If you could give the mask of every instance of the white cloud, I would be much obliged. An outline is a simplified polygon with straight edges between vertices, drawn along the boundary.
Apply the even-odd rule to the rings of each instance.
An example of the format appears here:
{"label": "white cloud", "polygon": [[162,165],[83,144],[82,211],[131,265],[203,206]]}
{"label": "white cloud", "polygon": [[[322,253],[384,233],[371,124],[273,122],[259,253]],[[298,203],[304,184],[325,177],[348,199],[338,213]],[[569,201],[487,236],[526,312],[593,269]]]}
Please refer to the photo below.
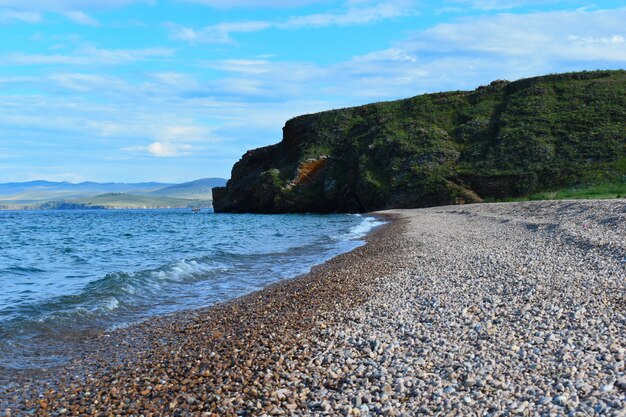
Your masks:
{"label": "white cloud", "polygon": [[167,142],[156,141],[147,146],[147,151],[154,156],[161,157],[171,157],[175,156],[188,155],[191,148],[191,146],[187,144],[179,144]]}
{"label": "white cloud", "polygon": [[[452,11],[462,11],[468,8],[476,10],[486,11],[499,10],[509,10],[524,6],[543,5],[558,3],[560,0],[479,0],[449,0],[444,3],[460,5],[461,7],[452,6],[447,10]],[[445,8],[441,10],[445,10]]]}
{"label": "white cloud", "polygon": [[151,0],[0,0],[0,7],[5,7],[17,10],[42,12],[40,11],[49,11],[56,12],[78,10],[96,10],[113,9],[126,6],[135,3],[151,3]]}
{"label": "white cloud", "polygon": [[378,2],[371,4],[362,1],[357,4],[348,3],[348,7],[340,11],[329,13],[321,13],[299,16],[293,16],[281,21],[254,21],[226,22],[197,29],[170,23],[166,25],[170,30],[170,36],[175,39],[186,41],[192,43],[235,44],[231,34],[256,32],[271,29],[293,29],[338,26],[348,26],[361,25],[391,19],[416,13],[409,2],[401,0]]}
{"label": "white cloud", "polygon": [[363,8],[357,7],[352,7],[345,11],[340,13],[323,13],[301,16],[291,17],[285,22],[274,25],[279,28],[288,28],[286,29],[309,27],[342,26],[360,25],[385,20],[402,16],[407,14],[408,10],[401,6],[391,3],[383,3]]}
{"label": "white cloud", "polygon": [[624,36],[619,35],[615,35],[608,37],[582,37],[574,35],[568,36],[568,40],[574,43],[579,45],[600,44],[605,44],[603,45],[612,44],[622,44],[626,41]]}
{"label": "white cloud", "polygon": [[57,86],[71,91],[83,93],[98,91],[106,92],[124,90],[126,85],[123,81],[117,78],[110,76],[94,74],[72,73],[55,73],[46,78]]}
{"label": "white cloud", "polygon": [[491,17],[483,17],[471,19],[458,23],[441,24],[422,32],[415,33],[410,40],[402,43],[400,49],[421,55],[454,55],[491,56],[496,64],[501,63],[503,58],[526,57],[530,62],[558,63],[562,61],[592,61],[623,62],[626,58],[626,49],[620,41],[626,36],[626,30],[623,24],[626,19],[626,8],[617,10],[588,12],[582,11],[534,13],[530,14],[503,14]]}
{"label": "white cloud", "polygon": [[122,151],[148,153],[153,156],[160,157],[167,157],[186,156],[191,155],[196,148],[190,143],[199,143],[204,144],[217,142],[217,140],[212,134],[210,129],[206,127],[195,125],[191,121],[188,125],[161,125],[158,130],[151,130],[154,141],[146,146],[142,146],[124,147]]}
{"label": "white cloud", "polygon": [[216,25],[208,26],[198,30],[170,23],[166,25],[170,30],[170,34],[172,38],[185,41],[192,43],[204,43],[225,44],[234,43],[234,39],[230,36],[233,33],[242,33],[255,32],[267,29],[273,25],[269,22],[263,21],[243,21],[245,22],[222,23]]}
{"label": "white cloud", "polygon": [[356,57],[349,63],[343,64],[343,72],[349,75],[340,90],[350,90],[372,95],[377,92],[383,97],[399,97],[407,95],[406,91],[429,92],[456,89],[470,89],[498,78],[515,79],[549,73],[604,68],[624,68],[626,64],[625,30],[622,22],[626,20],[626,8],[609,11],[584,11],[535,13],[518,15],[514,14],[505,14],[467,19],[454,23],[441,24],[429,29],[413,33],[407,40],[395,44],[393,48]]}
{"label": "white cloud", "polygon": [[372,52],[364,55],[355,57],[354,60],[367,62],[368,61],[399,61],[416,62],[418,57],[406,53],[399,49],[392,48],[390,49]]}
{"label": "white cloud", "polygon": [[327,82],[335,75],[333,69],[327,68],[307,62],[272,61],[268,60],[251,59],[247,60],[221,60],[203,63],[204,66],[224,72],[228,75],[207,86],[211,95],[243,100],[247,99],[264,100],[292,100],[300,97],[314,94],[315,84],[321,82]]}
{"label": "white cloud", "polygon": [[208,67],[222,71],[255,74],[260,74],[268,72],[271,65],[270,61],[266,59],[232,59],[228,60],[224,60],[209,62],[205,64]]}
{"label": "white cloud", "polygon": [[140,61],[173,57],[174,53],[173,49],[164,48],[124,49],[102,49],[94,47],[85,47],[72,54],[68,55],[58,54],[31,54],[17,53],[6,55],[0,58],[0,65],[117,65]]}
{"label": "white cloud", "polygon": [[177,88],[193,88],[198,86],[196,79],[192,75],[184,73],[176,72],[157,72],[155,73],[147,73],[146,75],[151,80],[163,85],[166,85]]}
{"label": "white cloud", "polygon": [[[75,65],[94,65],[35,77],[17,74],[0,78],[2,97],[0,101],[0,137],[10,137],[10,132],[17,132],[37,143],[43,131],[47,138],[63,138],[64,143],[72,143],[63,152],[83,152],[82,157],[89,158],[82,144],[90,140],[102,147],[101,154],[120,159],[144,158],[161,167],[176,160],[164,157],[184,157],[190,163],[176,169],[190,169],[190,178],[199,171],[191,162],[200,159],[203,163],[219,154],[224,166],[236,161],[244,150],[279,141],[283,122],[292,116],[333,108],[411,96],[419,93],[473,88],[499,78],[513,79],[555,72],[626,66],[626,35],[622,22],[626,20],[626,9],[602,12],[574,11],[518,15],[504,14],[464,19],[407,34],[407,39],[342,62],[319,64],[308,62],[279,61],[279,57],[251,55],[228,59],[196,62],[192,73],[176,72],[169,67],[111,76],[100,65],[172,58],[174,51],[154,49],[138,50],[103,50],[87,47],[52,59],[30,55],[0,57],[0,63],[15,62],[59,62]],[[350,7],[365,7],[372,3],[353,0]],[[21,95],[25,91],[39,91],[39,94]],[[245,28],[230,25],[229,30]],[[13,97],[6,91],[17,91]],[[187,60],[185,69],[193,64]]]}
{"label": "white cloud", "polygon": [[42,22],[43,18],[41,14],[37,12],[18,11],[12,10],[0,10],[0,24],[5,23],[13,22],[15,21],[32,24]]}
{"label": "white cloud", "polygon": [[205,139],[210,132],[207,128],[194,125],[178,125],[174,126],[168,126],[158,132],[159,139],[166,142],[174,142],[183,141],[192,142]]}
{"label": "white cloud", "polygon": [[93,27],[101,26],[101,23],[97,20],[90,16],[84,12],[80,11],[68,11],[61,13],[66,17],[73,22],[79,24],[87,26],[95,26]]}
{"label": "white cloud", "polygon": [[626,8],[609,11],[583,11],[534,13],[521,15],[503,14],[466,19],[453,23],[442,24],[411,34],[408,39],[397,43],[390,48],[358,56],[348,61],[322,66],[311,63],[277,62],[267,59],[236,59],[212,61],[202,64],[228,74],[217,82],[224,90],[211,90],[219,96],[234,94],[249,98],[292,100],[299,96],[324,97],[335,106],[348,105],[369,101],[404,97],[424,92],[443,91],[453,89],[471,89],[499,78],[515,79],[555,72],[626,67],[626,34],[622,24],[626,19]]}
{"label": "white cloud", "polygon": [[39,77],[27,76],[9,76],[7,77],[0,77],[0,84],[19,84],[36,82],[37,81],[41,79]]}
{"label": "white cloud", "polygon": [[185,1],[204,5],[217,8],[293,8],[322,3],[328,3],[334,0],[185,0]]}

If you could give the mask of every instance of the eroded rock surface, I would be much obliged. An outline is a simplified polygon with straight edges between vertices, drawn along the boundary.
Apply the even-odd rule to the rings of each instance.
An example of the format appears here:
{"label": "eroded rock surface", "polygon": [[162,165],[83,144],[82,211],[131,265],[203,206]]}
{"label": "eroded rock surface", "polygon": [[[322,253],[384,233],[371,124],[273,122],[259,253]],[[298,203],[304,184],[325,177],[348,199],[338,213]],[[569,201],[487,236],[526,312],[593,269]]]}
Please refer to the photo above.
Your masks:
{"label": "eroded rock surface", "polygon": [[225,188],[214,188],[213,202],[216,212],[252,212],[267,213],[290,212],[363,212],[382,209],[425,207],[440,205],[478,202],[483,199],[520,196],[567,186],[621,180],[626,176],[626,71],[597,71],[546,76],[510,82],[497,81],[475,90],[422,95],[408,99],[330,111],[297,117],[286,123],[281,143],[247,152],[234,166],[230,180]]}

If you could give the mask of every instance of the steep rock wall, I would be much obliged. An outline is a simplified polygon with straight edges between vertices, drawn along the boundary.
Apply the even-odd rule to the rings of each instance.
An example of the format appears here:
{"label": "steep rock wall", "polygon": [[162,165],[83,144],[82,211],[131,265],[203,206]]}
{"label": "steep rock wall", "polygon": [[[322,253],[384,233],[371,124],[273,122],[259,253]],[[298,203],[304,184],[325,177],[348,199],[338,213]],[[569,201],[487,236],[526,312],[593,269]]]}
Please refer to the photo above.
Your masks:
{"label": "steep rock wall", "polygon": [[249,151],[235,165],[226,187],[213,189],[213,199],[216,212],[251,212],[268,213],[291,212],[360,212],[391,208],[404,208],[479,202],[483,199],[522,195],[557,187],[625,177],[626,171],[626,71],[596,71],[552,75],[509,82],[500,80],[474,90],[422,95],[403,100],[379,103],[300,116],[288,121],[283,129],[283,140],[278,144]]}

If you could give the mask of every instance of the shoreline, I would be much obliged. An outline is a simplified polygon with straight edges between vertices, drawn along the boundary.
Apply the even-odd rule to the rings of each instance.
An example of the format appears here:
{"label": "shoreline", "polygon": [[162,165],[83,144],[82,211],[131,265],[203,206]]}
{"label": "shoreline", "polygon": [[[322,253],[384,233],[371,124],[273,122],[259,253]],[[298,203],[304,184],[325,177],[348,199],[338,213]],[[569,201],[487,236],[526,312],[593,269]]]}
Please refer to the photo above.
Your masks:
{"label": "shoreline", "polygon": [[501,203],[388,211],[381,214],[395,219],[370,233],[364,245],[312,269],[310,273],[270,285],[263,290],[209,308],[153,319],[87,343],[90,352],[58,374],[55,387],[38,382],[13,388],[0,398],[1,410],[11,407],[13,416],[32,410],[39,415],[117,413],[199,415],[392,415],[433,414],[439,412],[482,415],[486,413],[622,415],[625,403],[624,357],[626,353],[626,262],[626,200]]}
{"label": "shoreline", "polygon": [[[82,268],[83,273],[97,271],[91,274],[95,279],[70,294],[61,294],[60,301],[69,298],[70,313],[66,314],[58,304],[48,308],[48,302],[44,303],[43,312],[28,320],[25,313],[2,329],[8,337],[0,345],[2,352],[0,364],[0,390],[12,376],[34,374],[40,369],[61,367],[80,354],[82,341],[119,329],[124,329],[151,319],[186,311],[206,309],[216,304],[226,302],[262,289],[271,283],[294,278],[338,255],[365,244],[365,238],[372,229],[381,224],[376,217],[359,215],[323,216],[311,215],[301,221],[297,218],[261,216],[221,216],[211,214],[204,219],[187,212],[173,218],[188,222],[184,234],[202,228],[204,223],[217,223],[215,237],[194,239],[186,245],[167,233],[170,243],[152,253],[143,252],[150,256],[138,267],[126,268],[124,254],[110,259],[114,265],[94,263]],[[261,223],[259,237],[268,232],[268,240],[277,244],[264,246],[263,240],[257,240],[261,246],[250,248],[249,253],[244,253],[246,246],[224,241],[222,230],[250,223]],[[125,239],[122,234],[124,252],[132,253],[142,247],[140,238]],[[181,287],[186,297],[180,301],[162,288]],[[84,306],[87,311],[92,305],[95,311],[83,318],[80,311]],[[147,300],[146,293],[156,295],[159,301]],[[48,315],[64,318],[71,324],[65,325],[63,320],[50,319]],[[212,240],[225,242],[225,247],[211,243]],[[289,224],[303,225],[303,230],[289,226]],[[295,251],[286,249],[291,245],[299,247]],[[250,238],[255,239],[256,232],[250,231]],[[264,251],[269,253],[261,258],[258,254]],[[57,268],[56,272],[60,274],[67,271]],[[209,241],[208,251],[202,244]],[[28,252],[22,252],[23,258],[28,258]],[[270,236],[274,229],[281,232]],[[35,269],[35,276],[43,270]],[[319,241],[310,238],[319,235]],[[123,219],[134,219],[125,215]],[[312,223],[316,228],[308,229]],[[71,300],[80,297],[80,301]]]}
{"label": "shoreline", "polygon": [[[313,266],[310,272],[272,283],[264,288],[236,298],[198,309],[181,311],[162,316],[151,317],[141,322],[110,331],[97,330],[92,336],[79,336],[77,340],[70,342],[71,358],[67,363],[37,369],[11,370],[2,378],[5,382],[0,387],[7,388],[6,399],[0,394],[0,416],[4,410],[13,409],[19,413],[28,410],[40,412],[51,411],[51,407],[40,408],[38,396],[58,385],[60,380],[57,372],[61,371],[63,379],[73,374],[79,384],[87,380],[91,372],[100,372],[103,366],[109,368],[123,365],[128,357],[144,350],[144,354],[154,348],[154,340],[166,340],[174,343],[169,336],[177,332],[176,327],[195,326],[199,319],[204,325],[216,326],[208,338],[209,346],[220,345],[234,336],[222,331],[226,328],[231,331],[240,329],[241,322],[230,320],[231,316],[244,312],[254,317],[249,327],[258,325],[257,321],[267,319],[259,314],[268,310],[268,305],[274,305],[273,298],[279,298],[286,295],[296,297],[299,290],[314,282],[317,288],[321,287],[318,281],[324,278],[332,285],[332,280],[326,275],[336,275],[338,270],[349,268],[354,262],[355,257],[365,256],[367,247],[386,233],[388,228],[398,228],[397,216],[383,213],[363,213],[364,216],[374,217],[386,221],[383,225],[377,226],[364,237],[364,244],[348,252],[340,254],[321,264]],[[329,306],[322,302],[312,302],[307,314],[310,318]],[[299,324],[303,332],[311,328],[313,322],[304,321]],[[343,302],[358,303],[363,298],[344,297]],[[261,323],[261,327],[265,327],[267,323]],[[328,287],[323,292],[329,293]],[[219,319],[229,316],[226,320]]]}

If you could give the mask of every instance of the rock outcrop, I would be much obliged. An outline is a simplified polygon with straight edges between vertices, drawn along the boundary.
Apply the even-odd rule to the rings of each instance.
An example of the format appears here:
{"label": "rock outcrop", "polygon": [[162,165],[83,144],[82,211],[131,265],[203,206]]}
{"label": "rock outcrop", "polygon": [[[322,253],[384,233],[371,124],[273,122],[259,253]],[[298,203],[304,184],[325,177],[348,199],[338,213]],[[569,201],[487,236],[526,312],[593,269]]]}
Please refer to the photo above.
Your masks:
{"label": "rock outcrop", "polygon": [[624,178],[626,174],[626,71],[596,71],[553,75],[510,82],[500,80],[474,90],[422,95],[407,99],[336,110],[296,117],[285,124],[281,143],[249,151],[235,165],[226,187],[212,189],[215,212],[246,212],[269,213],[296,212],[361,212],[379,209],[420,207],[478,202],[483,199],[519,196],[558,187]]}

